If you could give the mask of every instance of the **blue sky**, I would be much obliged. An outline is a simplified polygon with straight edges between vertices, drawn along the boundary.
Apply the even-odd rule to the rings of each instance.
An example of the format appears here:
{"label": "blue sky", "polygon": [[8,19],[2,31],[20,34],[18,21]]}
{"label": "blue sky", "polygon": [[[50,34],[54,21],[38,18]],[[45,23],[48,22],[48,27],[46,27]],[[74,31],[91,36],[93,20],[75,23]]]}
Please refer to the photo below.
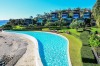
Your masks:
{"label": "blue sky", "polygon": [[43,14],[45,12],[50,12],[50,10],[54,11],[54,10],[58,9],[57,10],[61,9],[74,8],[78,7],[83,8],[92,8],[96,1],[97,0],[0,0],[0,20],[8,19],[13,18],[15,19],[20,18],[28,18],[29,16],[33,16],[34,17],[38,14]]}

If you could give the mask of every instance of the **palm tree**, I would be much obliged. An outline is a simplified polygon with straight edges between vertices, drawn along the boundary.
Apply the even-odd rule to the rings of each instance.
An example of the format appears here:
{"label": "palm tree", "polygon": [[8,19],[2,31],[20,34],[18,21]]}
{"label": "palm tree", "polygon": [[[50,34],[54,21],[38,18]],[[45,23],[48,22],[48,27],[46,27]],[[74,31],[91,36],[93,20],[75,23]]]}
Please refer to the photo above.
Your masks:
{"label": "palm tree", "polygon": [[28,17],[31,19],[33,19],[33,16]]}

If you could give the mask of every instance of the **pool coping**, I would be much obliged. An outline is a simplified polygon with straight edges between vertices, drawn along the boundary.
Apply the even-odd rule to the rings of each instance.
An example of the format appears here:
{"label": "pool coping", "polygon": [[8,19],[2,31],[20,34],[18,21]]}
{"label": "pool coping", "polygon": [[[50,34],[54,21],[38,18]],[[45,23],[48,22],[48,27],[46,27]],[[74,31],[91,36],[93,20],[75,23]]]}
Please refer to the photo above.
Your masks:
{"label": "pool coping", "polygon": [[67,65],[72,66],[70,58],[69,49],[69,40],[64,36],[60,34],[50,32],[40,31],[32,31],[35,32],[42,32],[54,34],[59,36],[63,38],[68,41],[68,47],[67,45],[68,50],[67,48],[67,53],[68,55],[67,54],[68,58],[68,62],[69,64]]}
{"label": "pool coping", "polygon": [[[22,34],[21,33],[21,37],[23,35],[23,37],[25,37],[33,42],[34,45],[35,43],[35,54],[36,52],[35,56],[36,66],[43,66],[40,56],[39,52],[38,48],[39,50],[38,43],[37,39],[32,36],[26,34]],[[20,34],[20,33],[19,32],[19,34]]]}

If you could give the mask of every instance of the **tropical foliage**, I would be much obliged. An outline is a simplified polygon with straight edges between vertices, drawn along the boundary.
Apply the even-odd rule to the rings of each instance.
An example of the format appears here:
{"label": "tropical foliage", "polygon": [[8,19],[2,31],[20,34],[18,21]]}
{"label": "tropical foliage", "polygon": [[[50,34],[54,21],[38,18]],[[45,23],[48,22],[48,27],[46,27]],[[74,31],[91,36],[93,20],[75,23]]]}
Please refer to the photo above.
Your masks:
{"label": "tropical foliage", "polygon": [[96,21],[98,26],[100,27],[100,0],[97,0],[97,1],[93,8],[93,14],[94,18],[98,21]]}
{"label": "tropical foliage", "polygon": [[85,23],[82,21],[76,19],[75,21],[74,19],[70,25],[71,28],[76,28],[74,29],[79,28],[84,28],[85,27]]}
{"label": "tropical foliage", "polygon": [[98,36],[95,35],[97,34],[92,34],[89,39],[89,45],[92,47],[96,47],[100,46],[100,41]]}

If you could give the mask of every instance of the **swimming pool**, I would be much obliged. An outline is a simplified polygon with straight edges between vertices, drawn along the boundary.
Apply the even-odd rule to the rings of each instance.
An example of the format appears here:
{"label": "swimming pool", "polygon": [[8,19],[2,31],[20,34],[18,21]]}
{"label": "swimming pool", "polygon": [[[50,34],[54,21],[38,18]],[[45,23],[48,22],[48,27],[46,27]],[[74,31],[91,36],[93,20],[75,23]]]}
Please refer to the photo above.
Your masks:
{"label": "swimming pool", "polygon": [[37,32],[23,31],[17,31],[17,33],[21,33],[29,35],[35,37],[37,39],[39,48],[39,52],[42,62],[44,66],[69,66],[68,55],[68,51],[67,53],[68,46],[67,48],[68,44],[68,41],[64,38],[60,36],[54,34],[43,32]]}

